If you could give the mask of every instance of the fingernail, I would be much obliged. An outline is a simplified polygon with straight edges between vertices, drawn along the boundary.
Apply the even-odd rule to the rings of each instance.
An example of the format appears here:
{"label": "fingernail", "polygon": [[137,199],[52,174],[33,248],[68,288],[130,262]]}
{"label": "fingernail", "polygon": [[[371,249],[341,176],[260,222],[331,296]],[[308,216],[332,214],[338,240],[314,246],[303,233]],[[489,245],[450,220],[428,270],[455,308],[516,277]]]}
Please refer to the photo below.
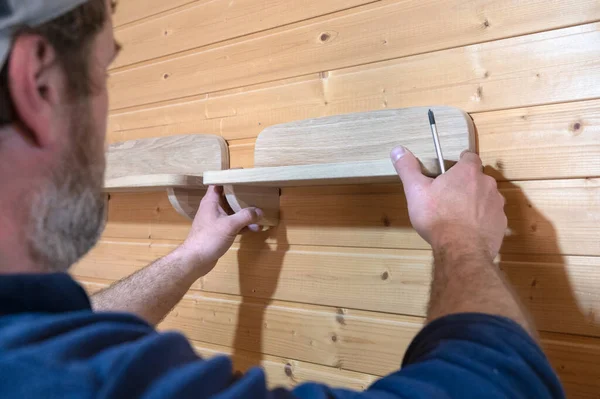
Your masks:
{"label": "fingernail", "polygon": [[248,226],[248,229],[253,232],[260,232],[262,231],[262,227],[261,226],[256,224],[253,224]]}
{"label": "fingernail", "polygon": [[398,146],[392,150],[390,155],[393,162],[395,163],[405,155],[407,151],[405,147],[401,146]]}
{"label": "fingernail", "polygon": [[259,219],[264,217],[264,212],[260,209],[259,208],[255,208],[255,211],[256,215]]}

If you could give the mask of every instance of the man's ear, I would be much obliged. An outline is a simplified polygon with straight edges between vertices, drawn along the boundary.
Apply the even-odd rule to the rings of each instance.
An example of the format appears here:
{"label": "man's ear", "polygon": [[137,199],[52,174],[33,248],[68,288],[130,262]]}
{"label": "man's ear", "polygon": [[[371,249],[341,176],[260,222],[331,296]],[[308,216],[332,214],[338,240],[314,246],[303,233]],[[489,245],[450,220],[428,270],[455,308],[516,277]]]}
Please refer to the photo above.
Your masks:
{"label": "man's ear", "polygon": [[37,35],[24,34],[18,37],[15,41],[10,55],[8,76],[11,96],[16,113],[36,145],[44,147],[55,141],[53,125],[56,119],[56,114],[64,87],[64,75],[58,65],[55,50],[46,40]]}

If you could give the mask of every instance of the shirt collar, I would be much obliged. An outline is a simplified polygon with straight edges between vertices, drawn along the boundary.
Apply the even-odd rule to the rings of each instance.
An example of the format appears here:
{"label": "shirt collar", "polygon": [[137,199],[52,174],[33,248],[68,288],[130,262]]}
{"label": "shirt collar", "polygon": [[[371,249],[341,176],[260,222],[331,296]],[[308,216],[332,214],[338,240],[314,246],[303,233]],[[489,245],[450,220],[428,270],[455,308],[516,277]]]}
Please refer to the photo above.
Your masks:
{"label": "shirt collar", "polygon": [[90,300],[82,287],[73,280],[68,274],[62,273],[54,274],[28,274],[0,275],[0,315],[4,315],[20,313],[62,313],[83,310],[91,310]]}

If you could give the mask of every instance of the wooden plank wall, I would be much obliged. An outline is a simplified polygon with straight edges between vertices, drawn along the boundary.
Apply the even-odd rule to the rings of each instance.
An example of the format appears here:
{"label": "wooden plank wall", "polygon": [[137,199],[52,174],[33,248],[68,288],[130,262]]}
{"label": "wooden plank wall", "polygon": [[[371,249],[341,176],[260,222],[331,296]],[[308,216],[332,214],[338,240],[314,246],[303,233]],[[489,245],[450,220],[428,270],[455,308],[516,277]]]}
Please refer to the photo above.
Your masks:
{"label": "wooden plank wall", "polygon": [[[502,250],[501,266],[536,319],[545,347],[571,398],[598,398],[600,390],[600,95],[600,3],[596,0],[326,0],[171,0],[119,0],[115,32],[125,48],[110,74],[111,106],[108,137],[110,142],[183,133],[220,134],[229,142],[233,167],[252,167],[255,136],[268,125],[326,115],[391,108],[437,104],[458,106],[472,114],[478,130],[478,145],[488,173],[496,178],[505,197],[511,234]],[[431,251],[410,227],[400,184],[286,189],[282,193],[282,225],[267,233],[241,237],[212,273],[199,281],[160,327],[184,331],[202,355],[232,354],[240,370],[259,363],[267,369],[270,384],[291,386],[310,379],[359,389],[397,368],[410,341],[423,324],[431,269]],[[132,273],[180,244],[191,226],[170,207],[165,193],[112,194],[107,228],[99,246],[73,270],[91,292]]]}

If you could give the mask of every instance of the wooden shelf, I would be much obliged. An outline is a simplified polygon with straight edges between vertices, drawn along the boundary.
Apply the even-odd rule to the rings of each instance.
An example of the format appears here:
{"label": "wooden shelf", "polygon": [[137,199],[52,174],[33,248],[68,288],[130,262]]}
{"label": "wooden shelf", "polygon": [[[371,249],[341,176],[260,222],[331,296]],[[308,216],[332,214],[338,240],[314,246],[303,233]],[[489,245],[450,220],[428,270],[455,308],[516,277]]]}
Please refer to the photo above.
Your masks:
{"label": "wooden shelf", "polygon": [[184,135],[145,139],[122,142],[111,145],[107,153],[107,168],[104,187],[106,191],[153,191],[171,188],[203,189],[202,174],[208,170],[220,170],[229,168],[228,148],[225,141],[219,136],[197,134],[199,135]]}
{"label": "wooden shelf", "polygon": [[409,148],[421,162],[425,174],[435,176],[440,173],[437,161],[427,113],[431,108],[434,112],[447,168],[453,165],[465,149],[475,150],[474,129],[470,117],[460,109],[449,107],[417,107],[401,109],[366,112],[307,120],[269,127],[259,135],[255,148],[255,169],[207,171],[204,176],[204,183],[210,185],[237,185],[271,187],[308,186],[397,182],[399,178],[388,156],[394,146],[403,145]]}
{"label": "wooden shelf", "polygon": [[[378,111],[320,118],[269,127],[260,134],[255,145],[255,169],[228,170],[229,164],[227,145],[221,137],[208,135],[188,135],[130,141],[111,146],[107,155],[108,166],[104,185],[107,191],[140,191],[167,190],[171,204],[181,214],[190,219],[194,217],[207,185],[224,185],[225,198],[234,212],[253,206],[261,208],[265,214],[261,224],[274,227],[279,221],[279,188],[285,187],[399,182],[399,178],[388,155],[395,146],[403,145],[409,148],[421,162],[424,174],[434,176],[439,174],[427,113],[430,107],[420,107]],[[470,117],[460,109],[449,107],[431,107],[435,114],[441,143],[447,166],[451,166],[465,149],[475,150],[474,129]]]}
{"label": "wooden shelf", "polygon": [[183,135],[127,141],[111,145],[106,155],[107,163],[104,186],[104,190],[108,192],[141,192],[166,190],[169,196],[169,200],[178,213],[189,219],[193,219],[206,189],[202,177],[205,171],[227,169],[229,165],[229,157],[227,145],[223,138],[218,136],[197,134],[198,135]]}
{"label": "wooden shelf", "polygon": [[[239,185],[269,187],[286,187],[355,184],[364,184],[398,182],[398,176],[390,159],[386,158],[381,160],[340,163],[336,163],[259,168],[218,171],[209,171],[204,174],[204,183],[208,185]],[[437,175],[438,171],[437,161],[432,159],[424,161],[424,171],[428,174]]]}
{"label": "wooden shelf", "polygon": [[167,174],[155,174],[151,175],[138,175],[114,178],[105,180],[104,190],[110,192],[121,192],[144,191],[159,191],[171,188],[196,188],[201,189],[205,187],[203,183],[203,176],[198,176]]}

